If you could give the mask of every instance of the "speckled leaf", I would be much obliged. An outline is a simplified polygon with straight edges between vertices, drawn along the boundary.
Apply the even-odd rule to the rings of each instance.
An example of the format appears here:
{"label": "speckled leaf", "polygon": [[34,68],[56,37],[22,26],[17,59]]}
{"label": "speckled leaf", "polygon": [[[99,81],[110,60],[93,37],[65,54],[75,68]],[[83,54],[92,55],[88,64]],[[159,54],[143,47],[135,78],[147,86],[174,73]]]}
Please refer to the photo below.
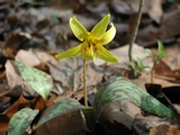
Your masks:
{"label": "speckled leaf", "polygon": [[34,128],[36,129],[46,122],[53,118],[62,114],[67,113],[71,111],[77,110],[85,107],[81,105],[77,100],[73,99],[64,99],[62,100],[61,100],[50,105],[43,113],[36,127]]}
{"label": "speckled leaf", "polygon": [[34,90],[38,93],[46,100],[48,96],[51,89],[52,89],[53,85],[52,77],[46,73],[42,71],[32,67],[25,65],[22,63],[16,60],[15,62],[17,66],[19,72],[26,83]]}
{"label": "speckled leaf", "polygon": [[110,103],[116,101],[120,99],[125,99],[129,101],[139,107],[145,111],[149,113],[154,114],[158,116],[165,117],[173,117],[171,110],[170,110],[156,99],[146,92],[134,84],[129,80],[123,77],[118,77],[115,79],[109,80],[106,84],[99,89],[96,95],[95,99],[94,106],[97,111],[97,116],[98,118],[100,114],[103,109]]}
{"label": "speckled leaf", "polygon": [[32,121],[33,121],[35,117],[38,113],[40,111],[36,110],[33,110],[29,108],[26,108],[22,109],[13,115],[13,116],[10,120],[8,130],[8,135],[23,135],[23,134],[30,125]]}

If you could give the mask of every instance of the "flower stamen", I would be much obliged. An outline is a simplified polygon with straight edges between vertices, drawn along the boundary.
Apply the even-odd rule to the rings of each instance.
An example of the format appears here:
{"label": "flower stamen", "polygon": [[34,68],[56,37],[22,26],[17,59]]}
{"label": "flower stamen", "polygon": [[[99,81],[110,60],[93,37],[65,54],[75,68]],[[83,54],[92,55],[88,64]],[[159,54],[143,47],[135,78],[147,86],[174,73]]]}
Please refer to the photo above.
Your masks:
{"label": "flower stamen", "polygon": [[89,50],[91,45],[90,45],[89,41],[88,44],[84,49],[84,51],[88,51]]}
{"label": "flower stamen", "polygon": [[93,44],[93,51],[96,52],[97,52],[97,46],[94,42]]}

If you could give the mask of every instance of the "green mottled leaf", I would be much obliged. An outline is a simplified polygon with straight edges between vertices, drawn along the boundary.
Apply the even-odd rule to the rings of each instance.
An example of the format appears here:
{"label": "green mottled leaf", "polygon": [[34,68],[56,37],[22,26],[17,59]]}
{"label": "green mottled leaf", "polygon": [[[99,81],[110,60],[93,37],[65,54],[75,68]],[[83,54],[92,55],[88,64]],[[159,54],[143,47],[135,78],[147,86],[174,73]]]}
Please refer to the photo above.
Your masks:
{"label": "green mottled leaf", "polygon": [[145,111],[149,113],[154,114],[158,116],[165,117],[173,117],[173,113],[169,109],[156,99],[146,92],[134,84],[129,80],[123,77],[118,77],[115,79],[109,80],[106,84],[99,89],[96,95],[95,99],[94,106],[97,111],[97,116],[98,118],[100,114],[103,109],[110,103],[116,101],[120,99],[125,99],[129,101],[139,107]]}
{"label": "green mottled leaf", "polygon": [[10,120],[8,130],[8,135],[23,135],[23,134],[30,125],[32,121],[33,121],[35,117],[38,113],[40,111],[36,110],[33,110],[29,108],[26,108],[22,109],[13,115],[13,116]]}
{"label": "green mottled leaf", "polygon": [[77,100],[73,99],[65,99],[61,100],[50,105],[43,113],[36,127],[34,128],[36,129],[42,125],[46,122],[53,118],[65,113],[67,113],[71,111],[77,110],[83,108],[84,108]]}
{"label": "green mottled leaf", "polygon": [[33,89],[38,93],[46,100],[48,96],[51,89],[52,89],[53,85],[52,77],[46,73],[42,71],[32,67],[25,65],[22,63],[16,60],[15,62],[17,66],[19,72],[26,83]]}

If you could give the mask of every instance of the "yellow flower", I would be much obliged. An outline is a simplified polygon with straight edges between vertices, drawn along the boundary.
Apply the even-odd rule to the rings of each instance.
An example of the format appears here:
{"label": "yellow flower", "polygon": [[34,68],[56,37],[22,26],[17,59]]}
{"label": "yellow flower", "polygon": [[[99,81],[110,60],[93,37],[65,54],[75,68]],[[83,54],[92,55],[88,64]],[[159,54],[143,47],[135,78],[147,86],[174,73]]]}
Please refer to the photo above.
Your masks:
{"label": "yellow flower", "polygon": [[88,32],[86,29],[74,16],[72,19],[71,17],[69,22],[72,30],[75,36],[82,42],[81,44],[71,48],[68,50],[60,54],[56,55],[56,58],[61,59],[66,58],[70,58],[74,56],[78,56],[82,54],[84,59],[88,59],[92,61],[94,61],[95,57],[96,56],[103,60],[116,63],[117,61],[118,63],[119,59],[113,55],[106,49],[102,46],[105,45],[112,41],[116,33],[116,29],[113,24],[114,23],[111,23],[111,27],[107,32],[106,29],[107,29],[110,18],[110,14],[108,14],[93,28],[91,32]]}

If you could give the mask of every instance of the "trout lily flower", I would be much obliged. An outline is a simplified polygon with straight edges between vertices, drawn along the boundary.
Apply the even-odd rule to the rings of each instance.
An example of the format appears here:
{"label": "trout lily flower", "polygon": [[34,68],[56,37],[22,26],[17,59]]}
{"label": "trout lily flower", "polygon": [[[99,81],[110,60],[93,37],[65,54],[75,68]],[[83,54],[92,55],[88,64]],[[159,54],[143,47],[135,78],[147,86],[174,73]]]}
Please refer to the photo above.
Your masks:
{"label": "trout lily flower", "polygon": [[70,26],[75,36],[82,42],[81,44],[71,48],[64,52],[60,54],[56,55],[56,58],[61,59],[66,58],[70,58],[76,56],[83,55],[83,59],[87,59],[93,61],[94,61],[95,57],[96,56],[105,61],[107,61],[115,63],[119,61],[119,59],[113,55],[106,49],[102,46],[105,45],[112,41],[115,36],[116,32],[116,29],[112,22],[111,25],[110,23],[111,27],[107,32],[106,29],[107,29],[110,18],[110,14],[108,14],[93,28],[91,32],[88,32],[84,26],[74,17],[69,19]]}

